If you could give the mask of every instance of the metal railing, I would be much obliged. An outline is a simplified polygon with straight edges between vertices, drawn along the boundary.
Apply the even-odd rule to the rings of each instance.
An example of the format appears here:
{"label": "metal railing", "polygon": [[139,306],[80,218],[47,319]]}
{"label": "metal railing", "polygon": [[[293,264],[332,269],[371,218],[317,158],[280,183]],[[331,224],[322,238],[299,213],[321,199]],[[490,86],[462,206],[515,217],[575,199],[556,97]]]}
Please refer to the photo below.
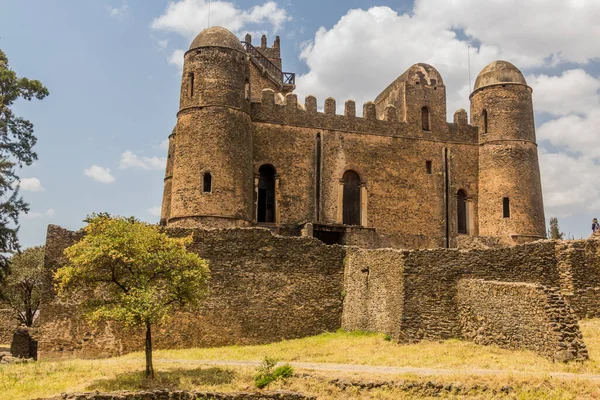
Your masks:
{"label": "metal railing", "polygon": [[247,53],[252,57],[270,74],[277,80],[285,84],[295,85],[295,73],[286,72],[282,72],[278,67],[267,58],[257,49],[249,42],[241,41]]}

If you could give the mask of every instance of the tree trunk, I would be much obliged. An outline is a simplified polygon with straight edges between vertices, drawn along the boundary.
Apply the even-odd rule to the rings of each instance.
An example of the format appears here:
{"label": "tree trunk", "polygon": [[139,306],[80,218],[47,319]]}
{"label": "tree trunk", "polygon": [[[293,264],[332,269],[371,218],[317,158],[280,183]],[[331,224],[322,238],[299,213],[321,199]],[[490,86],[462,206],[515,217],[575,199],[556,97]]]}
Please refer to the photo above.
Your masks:
{"label": "tree trunk", "polygon": [[148,322],[146,322],[146,337],[145,344],[146,366],[146,378],[150,379],[154,379],[154,372],[152,360],[152,345],[151,328],[151,324]]}

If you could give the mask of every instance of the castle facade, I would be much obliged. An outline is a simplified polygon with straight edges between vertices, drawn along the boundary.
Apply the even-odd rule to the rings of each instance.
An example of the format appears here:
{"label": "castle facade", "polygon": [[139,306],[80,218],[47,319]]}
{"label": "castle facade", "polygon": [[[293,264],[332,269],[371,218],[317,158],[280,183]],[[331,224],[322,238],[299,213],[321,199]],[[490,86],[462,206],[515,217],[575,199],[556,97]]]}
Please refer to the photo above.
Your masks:
{"label": "castle facade", "polygon": [[241,227],[264,226],[279,234],[314,236],[327,243],[354,244],[364,247],[425,248],[456,247],[461,238],[488,237],[519,243],[546,237],[531,89],[520,71],[510,63],[496,60],[481,71],[471,94],[471,121],[464,110],[457,110],[452,123],[446,121],[446,88],[438,70],[427,64],[414,64],[371,102],[364,103],[362,117],[357,116],[355,101],[345,101],[343,115],[337,114],[336,99],[326,98],[322,112],[318,110],[316,98],[309,96],[301,104],[296,97],[294,75],[282,72],[279,37],[269,48],[263,35],[260,47],[254,47],[248,34],[243,42],[225,28],[213,27],[200,32],[185,54],[177,125],[170,136],[164,188],[161,224],[172,227]]}

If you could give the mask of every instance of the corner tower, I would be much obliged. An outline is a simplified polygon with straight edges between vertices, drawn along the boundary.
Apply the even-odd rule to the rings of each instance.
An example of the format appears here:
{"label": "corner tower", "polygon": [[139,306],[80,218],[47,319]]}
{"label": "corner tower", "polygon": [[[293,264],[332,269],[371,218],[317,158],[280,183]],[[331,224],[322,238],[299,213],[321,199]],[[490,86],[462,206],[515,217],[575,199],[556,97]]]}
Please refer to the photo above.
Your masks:
{"label": "corner tower", "polygon": [[203,225],[214,227],[246,226],[251,223],[253,190],[251,121],[249,113],[250,105],[249,61],[241,42],[233,33],[221,27],[211,27],[201,32],[194,40],[185,54],[179,108],[172,160],[171,192],[169,212],[163,214],[167,217],[166,224],[172,226],[194,226]]}
{"label": "corner tower", "polygon": [[479,221],[479,234],[483,236],[504,237],[508,236],[518,243],[545,238],[545,223],[532,100],[532,92],[521,72],[511,63],[504,61],[495,61],[484,68],[477,77],[471,99],[471,124],[479,127],[479,194],[478,199]]}

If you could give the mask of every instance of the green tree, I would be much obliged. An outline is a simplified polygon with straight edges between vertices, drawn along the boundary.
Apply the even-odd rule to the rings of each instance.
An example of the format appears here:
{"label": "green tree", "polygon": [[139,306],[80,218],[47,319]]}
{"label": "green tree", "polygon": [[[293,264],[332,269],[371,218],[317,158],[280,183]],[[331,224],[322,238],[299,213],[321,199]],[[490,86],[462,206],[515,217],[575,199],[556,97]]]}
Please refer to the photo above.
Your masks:
{"label": "green tree", "polygon": [[565,234],[564,233],[560,231],[559,227],[558,218],[556,217],[551,217],[550,220],[550,227],[548,233],[548,238],[552,239],[561,240],[562,240]]}
{"label": "green tree", "polygon": [[6,280],[6,289],[5,298],[10,307],[16,312],[21,323],[29,327],[32,326],[41,302],[41,294],[43,281],[44,249],[43,245],[26,249],[22,252],[15,255],[10,259],[10,273]]}
{"label": "green tree", "polygon": [[146,331],[145,345],[146,361],[146,377],[154,378],[152,360],[152,326],[166,322],[174,311],[198,304],[207,292],[208,264],[197,255],[187,250],[192,241],[192,235],[181,238],[170,238],[157,226],[140,222],[133,218],[112,217],[107,214],[94,214],[87,219],[84,238],[64,251],[69,263],[56,271],[54,278],[59,296],[77,295],[84,313],[90,321],[112,320],[121,322],[130,327],[144,327]]}
{"label": "green tree", "polygon": [[16,116],[11,109],[16,100],[20,99],[31,100],[35,98],[40,100],[46,97],[49,93],[40,81],[17,76],[15,72],[11,70],[5,53],[0,50],[0,279],[6,276],[10,255],[19,249],[17,236],[18,228],[18,217],[20,213],[29,211],[28,206],[19,195],[19,180],[16,170],[24,165],[30,165],[38,156],[33,150],[37,138],[33,134],[33,125],[30,121]]}

